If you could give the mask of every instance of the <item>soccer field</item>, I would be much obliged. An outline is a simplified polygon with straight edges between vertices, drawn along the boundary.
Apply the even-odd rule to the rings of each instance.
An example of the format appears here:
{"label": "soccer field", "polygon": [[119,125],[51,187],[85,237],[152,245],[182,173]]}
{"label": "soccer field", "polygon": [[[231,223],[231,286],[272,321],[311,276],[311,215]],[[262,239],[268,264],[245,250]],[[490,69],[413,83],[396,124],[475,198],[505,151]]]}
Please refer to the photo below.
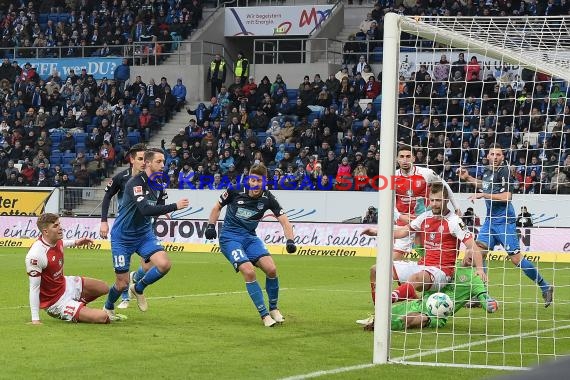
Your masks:
{"label": "soccer field", "polygon": [[[168,276],[148,289],[149,311],[141,314],[134,303],[123,313],[129,316],[128,321],[106,325],[71,324],[52,319],[42,311],[43,326],[29,326],[28,282],[24,266],[25,249],[3,248],[1,252],[3,285],[0,289],[0,323],[3,331],[0,352],[0,378],[12,379],[33,376],[72,375],[89,378],[155,378],[278,379],[372,363],[372,333],[364,332],[354,321],[372,312],[367,271],[375,260],[365,258],[276,256],[281,284],[280,308],[287,319],[285,324],[272,329],[264,328],[245,290],[242,279],[220,254],[172,253],[173,267]],[[498,336],[552,329],[532,338],[494,339],[494,343],[470,345],[473,361],[495,365],[531,366],[537,362],[537,344],[546,353],[553,354],[555,342],[557,354],[570,353],[569,332],[563,327],[569,324],[570,306],[563,301],[546,310],[534,302],[535,293],[528,294],[522,306],[517,303],[504,304],[502,299],[512,302],[517,298],[518,286],[500,286],[492,274],[504,263],[495,263],[491,270],[491,292],[502,304],[499,313],[487,317],[481,309],[463,310],[438,334],[431,330],[421,335],[392,334],[393,358],[412,354],[410,361],[435,360],[434,348],[440,349],[438,360],[466,361],[465,351],[448,347],[478,342]],[[394,364],[353,370],[336,374],[326,373],[323,378],[348,379],[364,379],[388,376],[392,379],[408,379],[412,377],[447,379],[474,379],[487,378],[504,372],[482,369],[408,366]],[[66,275],[78,274],[102,279],[111,283],[113,276],[110,252],[67,249],[66,254]],[[558,286],[554,299],[570,300],[569,288]],[[519,345],[530,354],[504,357],[495,352],[518,350]],[[507,271],[506,284],[519,284],[519,271]],[[93,307],[103,307],[103,298],[92,303]],[[551,279],[552,271],[544,270],[544,276]]]}

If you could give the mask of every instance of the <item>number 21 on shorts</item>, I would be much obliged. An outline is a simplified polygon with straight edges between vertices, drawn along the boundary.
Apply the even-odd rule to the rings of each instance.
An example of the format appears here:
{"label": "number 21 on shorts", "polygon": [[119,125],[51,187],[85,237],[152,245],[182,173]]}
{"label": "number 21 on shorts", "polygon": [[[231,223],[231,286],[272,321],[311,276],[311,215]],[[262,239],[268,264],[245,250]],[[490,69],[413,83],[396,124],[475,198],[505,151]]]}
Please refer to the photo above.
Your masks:
{"label": "number 21 on shorts", "polygon": [[232,256],[234,262],[239,262],[240,260],[245,258],[245,256],[242,250],[240,249],[236,249],[231,252]]}

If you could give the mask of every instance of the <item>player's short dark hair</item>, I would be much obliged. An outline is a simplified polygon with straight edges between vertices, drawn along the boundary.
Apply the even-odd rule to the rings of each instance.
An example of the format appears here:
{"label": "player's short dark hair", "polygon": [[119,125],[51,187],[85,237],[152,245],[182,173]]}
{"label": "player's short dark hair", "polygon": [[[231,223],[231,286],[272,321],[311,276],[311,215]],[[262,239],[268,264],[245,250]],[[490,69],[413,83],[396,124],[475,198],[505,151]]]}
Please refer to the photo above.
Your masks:
{"label": "player's short dark hair", "polygon": [[443,197],[444,199],[448,199],[448,195],[449,196],[447,188],[444,186],[442,182],[435,182],[430,185],[430,193],[438,193],[442,192],[443,193]]}
{"label": "player's short dark hair", "polygon": [[156,154],[163,154],[164,156],[164,152],[162,149],[158,148],[147,148],[145,151],[144,157],[144,161],[147,162],[153,161],[152,160]]}
{"label": "player's short dark hair", "polygon": [[59,218],[59,215],[52,213],[42,213],[38,218],[36,224],[41,233],[41,231],[46,228],[50,225],[55,223]]}
{"label": "player's short dark hair", "polygon": [[128,154],[130,157],[134,158],[138,152],[145,152],[147,149],[146,145],[143,143],[137,143],[130,147]]}
{"label": "player's short dark hair", "polygon": [[502,151],[503,151],[503,147],[498,143],[494,142],[496,143],[491,143],[488,148],[489,150],[492,149],[498,149]]}
{"label": "player's short dark hair", "polygon": [[249,173],[251,175],[258,175],[263,177],[267,177],[267,167],[262,163],[258,163],[260,164],[256,164],[251,167]]}
{"label": "player's short dark hair", "polygon": [[408,151],[412,152],[412,147],[410,145],[406,144],[399,144],[397,150],[398,153],[402,151]]}

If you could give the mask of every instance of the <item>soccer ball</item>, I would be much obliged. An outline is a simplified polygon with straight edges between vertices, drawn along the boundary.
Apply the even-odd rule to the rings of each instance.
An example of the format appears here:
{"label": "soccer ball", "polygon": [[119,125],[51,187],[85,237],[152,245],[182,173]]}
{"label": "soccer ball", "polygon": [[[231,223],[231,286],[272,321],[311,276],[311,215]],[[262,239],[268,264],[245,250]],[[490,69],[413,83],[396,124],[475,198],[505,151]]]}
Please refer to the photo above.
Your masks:
{"label": "soccer ball", "polygon": [[444,293],[439,292],[433,294],[428,297],[426,304],[428,312],[432,315],[438,318],[442,318],[450,316],[454,310],[454,303],[448,295]]}

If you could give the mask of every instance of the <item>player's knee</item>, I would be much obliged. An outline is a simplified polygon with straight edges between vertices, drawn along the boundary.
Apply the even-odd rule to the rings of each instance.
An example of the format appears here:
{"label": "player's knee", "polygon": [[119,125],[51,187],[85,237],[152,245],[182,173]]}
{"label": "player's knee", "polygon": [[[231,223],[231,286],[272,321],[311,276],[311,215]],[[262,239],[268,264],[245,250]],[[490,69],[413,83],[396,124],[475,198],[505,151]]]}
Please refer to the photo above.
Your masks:
{"label": "player's knee", "polygon": [[515,251],[511,256],[510,254],[510,259],[514,265],[519,266],[519,265],[523,258],[519,250]]}
{"label": "player's knee", "polygon": [[370,274],[374,276],[376,275],[376,265],[372,265],[374,266],[371,266],[370,270]]}
{"label": "player's knee", "polygon": [[276,266],[271,266],[273,267],[266,268],[265,272],[267,277],[272,278],[278,277],[277,276],[277,270]]}
{"label": "player's knee", "polygon": [[240,268],[240,272],[241,272],[243,277],[246,282],[251,282],[256,280],[255,268]]}
{"label": "player's knee", "polygon": [[169,272],[171,268],[172,265],[170,261],[168,260],[160,263],[156,266],[159,271],[163,274],[165,274]]}
{"label": "player's knee", "polygon": [[117,279],[114,286],[119,292],[122,292],[128,289],[129,281],[128,277],[125,279]]}

